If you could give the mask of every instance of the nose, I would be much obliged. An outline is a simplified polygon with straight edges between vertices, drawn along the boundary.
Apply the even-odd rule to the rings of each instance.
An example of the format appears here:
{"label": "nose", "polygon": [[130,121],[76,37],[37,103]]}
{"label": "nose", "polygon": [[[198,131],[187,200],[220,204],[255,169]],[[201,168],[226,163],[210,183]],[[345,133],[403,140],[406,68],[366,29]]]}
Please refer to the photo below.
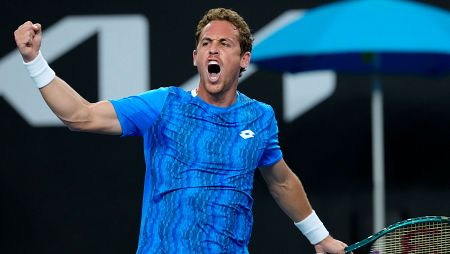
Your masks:
{"label": "nose", "polygon": [[218,55],[219,53],[217,49],[213,48],[212,47],[209,51],[209,54],[212,55]]}
{"label": "nose", "polygon": [[218,48],[217,43],[213,42],[212,44],[211,42],[211,45],[209,49],[209,54],[212,55],[218,55],[219,53],[219,52]]}

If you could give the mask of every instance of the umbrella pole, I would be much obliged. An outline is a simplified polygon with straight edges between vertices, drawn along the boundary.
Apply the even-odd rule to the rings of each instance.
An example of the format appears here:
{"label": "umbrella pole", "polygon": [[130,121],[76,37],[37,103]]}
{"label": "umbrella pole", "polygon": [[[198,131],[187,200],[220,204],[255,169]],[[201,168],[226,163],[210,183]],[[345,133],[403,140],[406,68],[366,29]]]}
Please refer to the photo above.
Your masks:
{"label": "umbrella pole", "polygon": [[385,227],[385,192],[384,169],[384,136],[383,129],[384,125],[383,120],[383,101],[382,84],[378,75],[375,73],[372,83],[372,96],[371,100],[372,120],[372,160],[373,196],[373,231],[377,232]]}

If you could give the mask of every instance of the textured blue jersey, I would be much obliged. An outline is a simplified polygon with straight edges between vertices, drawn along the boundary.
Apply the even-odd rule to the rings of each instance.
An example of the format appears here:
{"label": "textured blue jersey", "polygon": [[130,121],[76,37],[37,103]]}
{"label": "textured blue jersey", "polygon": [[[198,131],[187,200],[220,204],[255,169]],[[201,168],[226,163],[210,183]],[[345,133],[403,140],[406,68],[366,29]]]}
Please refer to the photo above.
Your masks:
{"label": "textured blue jersey", "polygon": [[146,174],[139,245],[137,253],[246,253],[253,222],[251,209],[253,201],[251,196],[254,172],[257,167],[272,165],[281,159],[282,155],[278,144],[277,125],[272,108],[265,104],[249,98],[241,93],[237,92],[237,101],[228,108],[216,107],[205,102],[193,92],[187,92],[177,87],[170,87],[149,91],[139,95],[111,101],[115,109],[123,131],[122,136],[136,135],[143,136],[146,165]]}

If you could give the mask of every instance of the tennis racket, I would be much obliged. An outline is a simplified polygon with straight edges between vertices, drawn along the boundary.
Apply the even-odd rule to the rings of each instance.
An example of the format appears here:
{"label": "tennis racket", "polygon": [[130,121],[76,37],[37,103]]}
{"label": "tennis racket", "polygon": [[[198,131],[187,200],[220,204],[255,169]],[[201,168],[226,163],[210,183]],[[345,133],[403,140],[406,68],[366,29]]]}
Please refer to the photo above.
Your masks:
{"label": "tennis racket", "polygon": [[360,253],[383,254],[450,254],[450,221],[448,217],[442,216],[427,216],[408,219],[391,225],[363,240],[345,248],[345,253]]}

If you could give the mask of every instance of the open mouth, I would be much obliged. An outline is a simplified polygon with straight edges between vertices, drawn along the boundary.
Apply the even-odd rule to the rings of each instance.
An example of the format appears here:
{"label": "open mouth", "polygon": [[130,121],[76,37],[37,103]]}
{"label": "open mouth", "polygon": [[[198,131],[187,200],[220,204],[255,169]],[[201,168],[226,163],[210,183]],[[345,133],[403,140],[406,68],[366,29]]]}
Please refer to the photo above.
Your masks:
{"label": "open mouth", "polygon": [[221,71],[221,68],[217,61],[209,61],[208,64],[208,78],[211,82],[215,82],[219,79]]}

